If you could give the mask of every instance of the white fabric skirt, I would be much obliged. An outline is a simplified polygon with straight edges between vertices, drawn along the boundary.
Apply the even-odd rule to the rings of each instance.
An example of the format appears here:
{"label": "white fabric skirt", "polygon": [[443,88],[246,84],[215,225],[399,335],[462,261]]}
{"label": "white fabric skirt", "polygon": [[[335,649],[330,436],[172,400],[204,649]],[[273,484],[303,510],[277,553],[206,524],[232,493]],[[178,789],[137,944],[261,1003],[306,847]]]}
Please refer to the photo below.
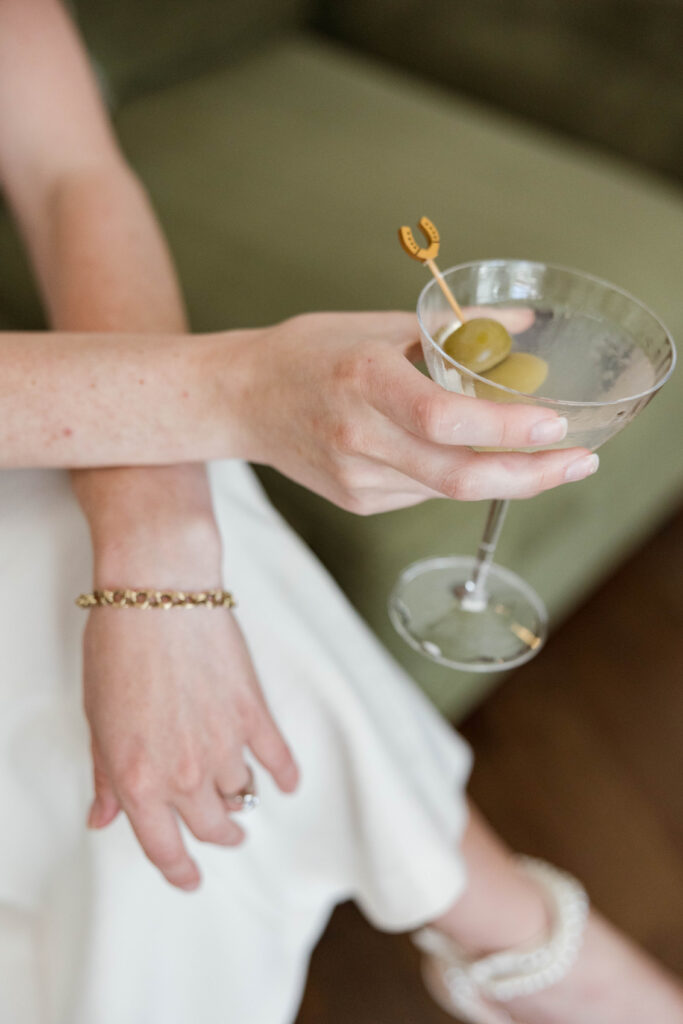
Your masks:
{"label": "white fabric skirt", "polygon": [[295,753],[303,778],[295,795],[282,795],[264,770],[252,762],[262,799],[260,809],[243,819],[248,839],[237,849],[218,848],[186,838],[203,874],[202,889],[189,895],[172,889],[144,858],[123,815],[101,833],[87,832],[84,821],[91,794],[87,730],[80,705],[81,637],[86,617],[74,604],[74,596],[91,584],[89,533],[63,471],[3,471],[0,475],[0,1018],[6,1024],[285,1024],[295,1020],[310,954],[336,902],[353,898],[372,923],[385,930],[408,930],[443,912],[461,893],[465,877],[457,846],[467,820],[463,791],[471,764],[468,748],[379,644],[311,553],[269,504],[249,467],[236,461],[210,464],[212,495],[224,543],[224,581],[239,597],[238,615],[272,711]]}

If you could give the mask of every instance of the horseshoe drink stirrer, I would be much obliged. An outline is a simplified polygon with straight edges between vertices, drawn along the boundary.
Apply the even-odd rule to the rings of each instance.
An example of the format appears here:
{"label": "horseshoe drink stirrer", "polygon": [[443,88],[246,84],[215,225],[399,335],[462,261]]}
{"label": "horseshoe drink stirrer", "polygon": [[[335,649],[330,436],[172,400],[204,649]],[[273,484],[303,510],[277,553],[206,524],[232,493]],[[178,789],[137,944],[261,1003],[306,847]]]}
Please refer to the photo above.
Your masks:
{"label": "horseshoe drink stirrer", "polygon": [[417,224],[428,242],[427,248],[420,247],[414,237],[411,228],[403,225],[398,231],[400,244],[406,253],[414,259],[425,264],[429,269],[436,279],[444,295],[461,323],[465,322],[465,317],[462,310],[442,275],[435,261],[439,251],[440,235],[434,224],[426,217],[422,217]]}

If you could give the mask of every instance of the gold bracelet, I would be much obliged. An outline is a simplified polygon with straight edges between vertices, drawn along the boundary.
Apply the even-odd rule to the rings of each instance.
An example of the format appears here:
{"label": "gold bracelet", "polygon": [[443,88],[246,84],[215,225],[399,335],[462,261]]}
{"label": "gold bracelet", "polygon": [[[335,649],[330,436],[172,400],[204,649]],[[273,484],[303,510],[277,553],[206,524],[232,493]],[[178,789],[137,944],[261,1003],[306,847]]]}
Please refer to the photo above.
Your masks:
{"label": "gold bracelet", "polygon": [[123,608],[154,608],[166,610],[173,608],[218,607],[234,608],[237,604],[230,592],[223,590],[213,590],[194,592],[177,591],[173,590],[102,589],[80,595],[75,602],[80,608],[89,609],[97,606]]}

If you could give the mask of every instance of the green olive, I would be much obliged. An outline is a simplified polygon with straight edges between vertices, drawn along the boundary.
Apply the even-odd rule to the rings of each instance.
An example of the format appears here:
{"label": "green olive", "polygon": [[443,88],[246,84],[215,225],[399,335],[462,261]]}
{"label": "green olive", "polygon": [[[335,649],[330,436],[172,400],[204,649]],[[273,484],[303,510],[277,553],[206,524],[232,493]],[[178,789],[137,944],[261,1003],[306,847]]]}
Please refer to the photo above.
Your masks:
{"label": "green olive", "polygon": [[494,320],[486,318],[474,318],[463,323],[445,338],[441,343],[444,352],[454,360],[474,373],[482,374],[501,363],[510,353],[512,342],[510,335],[503,325]]}
{"label": "green olive", "polygon": [[[494,368],[483,375],[491,382],[525,394],[533,394],[539,389],[546,379],[548,374],[548,363],[543,359],[530,353],[516,352],[511,354]],[[496,388],[477,382],[475,386],[475,392],[478,397],[496,401],[506,401],[510,399],[507,395]]]}

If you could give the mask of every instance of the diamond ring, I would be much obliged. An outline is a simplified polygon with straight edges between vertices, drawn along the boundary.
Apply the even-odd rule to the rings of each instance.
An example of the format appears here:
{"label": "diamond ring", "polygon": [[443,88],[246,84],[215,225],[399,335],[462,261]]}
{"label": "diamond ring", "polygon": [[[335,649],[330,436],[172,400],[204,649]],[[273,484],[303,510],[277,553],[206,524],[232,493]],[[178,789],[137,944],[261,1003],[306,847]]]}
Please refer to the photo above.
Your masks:
{"label": "diamond ring", "polygon": [[251,768],[247,766],[248,778],[246,784],[237,792],[228,794],[224,793],[219,790],[220,795],[232,811],[250,811],[254,810],[259,806],[260,800],[257,791],[254,776]]}

